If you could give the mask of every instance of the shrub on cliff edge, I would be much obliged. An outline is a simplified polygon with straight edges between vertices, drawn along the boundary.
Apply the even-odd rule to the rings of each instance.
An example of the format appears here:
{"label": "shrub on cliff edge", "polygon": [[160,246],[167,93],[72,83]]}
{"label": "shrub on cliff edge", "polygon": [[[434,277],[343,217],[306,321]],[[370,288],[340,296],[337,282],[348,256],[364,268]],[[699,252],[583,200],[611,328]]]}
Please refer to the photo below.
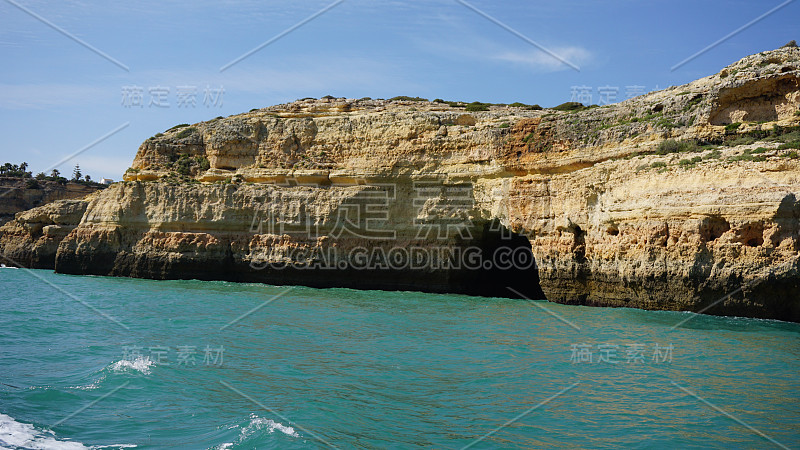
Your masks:
{"label": "shrub on cliff edge", "polygon": [[581,111],[598,107],[598,105],[592,105],[586,106],[581,103],[577,102],[566,102],[559,105],[552,108],[552,109],[560,111],[572,112]]}
{"label": "shrub on cliff edge", "polygon": [[193,127],[187,127],[189,128],[185,128],[179,132],[176,136],[177,139],[182,139],[189,136],[195,132],[197,130]]}
{"label": "shrub on cliff edge", "polygon": [[173,169],[179,174],[185,176],[193,175],[199,171],[204,171],[210,169],[210,164],[208,160],[205,156],[200,156],[190,157],[186,154],[182,154],[172,165]]}
{"label": "shrub on cliff edge", "polygon": [[401,96],[397,96],[389,99],[391,101],[408,101],[421,102],[425,102],[429,101],[428,99],[419,97]]}
{"label": "shrub on cliff edge", "polygon": [[472,112],[477,111],[488,111],[489,109],[490,104],[483,103],[479,102],[476,101],[468,104],[464,110]]}
{"label": "shrub on cliff edge", "polygon": [[665,155],[671,153],[675,153],[693,151],[697,151],[697,144],[693,142],[681,141],[677,141],[673,139],[668,139],[660,143],[656,151],[656,154],[661,155]]}

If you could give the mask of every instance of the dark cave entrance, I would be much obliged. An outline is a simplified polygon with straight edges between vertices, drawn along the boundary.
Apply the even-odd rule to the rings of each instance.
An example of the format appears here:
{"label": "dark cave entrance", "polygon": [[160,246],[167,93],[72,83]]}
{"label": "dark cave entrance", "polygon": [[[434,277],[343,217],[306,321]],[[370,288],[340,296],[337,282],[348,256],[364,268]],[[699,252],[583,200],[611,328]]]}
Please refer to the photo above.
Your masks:
{"label": "dark cave entrance", "polygon": [[514,233],[496,219],[484,224],[481,236],[471,242],[471,248],[475,254],[480,254],[481,267],[465,270],[461,273],[463,285],[469,294],[491,297],[518,298],[526,298],[536,300],[546,299],[541,287],[538,270],[529,239],[523,235]]}

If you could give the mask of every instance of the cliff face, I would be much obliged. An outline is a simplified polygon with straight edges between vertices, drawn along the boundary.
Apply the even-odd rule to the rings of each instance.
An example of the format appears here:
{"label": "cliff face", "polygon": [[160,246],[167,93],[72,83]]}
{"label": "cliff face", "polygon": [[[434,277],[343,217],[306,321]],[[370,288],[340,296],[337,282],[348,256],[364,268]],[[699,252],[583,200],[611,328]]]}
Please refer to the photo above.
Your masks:
{"label": "cliff face", "polygon": [[59,244],[68,234],[76,228],[86,210],[87,200],[60,200],[23,212],[16,214],[16,219],[11,221],[0,228],[0,244],[4,264],[20,265],[32,268],[53,269]]}
{"label": "cliff face", "polygon": [[124,181],[81,202],[53,204],[27,212],[1,229],[0,250],[23,265],[46,268],[53,261],[58,272],[162,278],[194,278],[312,285],[421,290],[541,298],[566,303],[696,311],[800,321],[798,259],[800,224],[800,160],[792,143],[800,142],[800,48],[785,48],[748,57],[707,78],[612,105],[573,112],[493,106],[487,111],[468,112],[442,103],[338,99],[304,100],[170,130],[143,142]]}
{"label": "cliff face", "polygon": [[29,185],[30,179],[26,179],[6,177],[0,177],[0,226],[14,219],[16,213],[49,203],[57,200],[81,198],[102,188],[85,185],[69,182],[64,185],[55,181],[36,180],[33,187]]}

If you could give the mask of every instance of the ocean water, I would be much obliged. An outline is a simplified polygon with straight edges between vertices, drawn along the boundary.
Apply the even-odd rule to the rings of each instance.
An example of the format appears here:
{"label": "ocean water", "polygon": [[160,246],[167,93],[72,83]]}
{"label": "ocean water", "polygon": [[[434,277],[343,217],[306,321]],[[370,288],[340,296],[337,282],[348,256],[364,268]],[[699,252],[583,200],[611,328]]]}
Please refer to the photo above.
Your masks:
{"label": "ocean water", "polygon": [[0,269],[0,448],[214,448],[542,448],[799,448],[800,440],[800,325],[773,321],[702,316],[683,313],[581,307],[503,299],[401,292],[365,291],[191,281],[161,281],[60,275],[38,270]]}

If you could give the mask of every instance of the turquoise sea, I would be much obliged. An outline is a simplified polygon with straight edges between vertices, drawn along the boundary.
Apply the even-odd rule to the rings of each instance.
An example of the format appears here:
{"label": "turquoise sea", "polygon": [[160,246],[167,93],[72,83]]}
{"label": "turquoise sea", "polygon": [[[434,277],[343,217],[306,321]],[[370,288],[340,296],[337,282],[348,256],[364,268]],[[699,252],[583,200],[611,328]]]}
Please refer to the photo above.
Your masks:
{"label": "turquoise sea", "polygon": [[0,269],[0,447],[5,448],[377,448],[766,448],[800,448],[800,325],[773,321],[703,316],[682,313],[582,307],[516,300],[402,292],[365,291],[191,281],[166,281],[57,275],[43,270]]}

